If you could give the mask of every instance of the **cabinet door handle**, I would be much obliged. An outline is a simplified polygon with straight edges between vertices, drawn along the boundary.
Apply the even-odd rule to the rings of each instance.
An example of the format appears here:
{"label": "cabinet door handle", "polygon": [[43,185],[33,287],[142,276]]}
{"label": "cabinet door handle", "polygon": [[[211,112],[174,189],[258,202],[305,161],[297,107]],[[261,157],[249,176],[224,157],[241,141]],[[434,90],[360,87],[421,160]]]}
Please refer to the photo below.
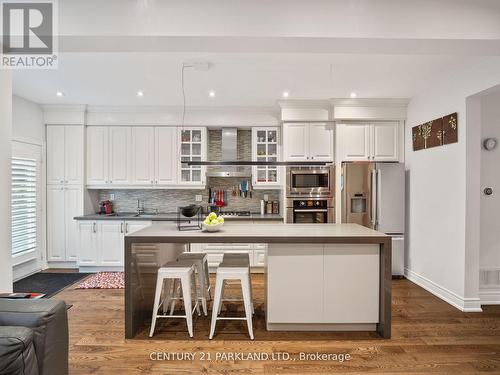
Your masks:
{"label": "cabinet door handle", "polygon": [[120,229],[120,233],[124,233],[123,227],[123,223],[121,223]]}
{"label": "cabinet door handle", "polygon": [[61,185],[63,182],[64,184],[64,180],[60,180]]}
{"label": "cabinet door handle", "polygon": [[126,223],[125,226],[125,233],[128,233],[129,231],[129,223]]}
{"label": "cabinet door handle", "polygon": [[96,222],[93,222],[93,233],[96,233]]}

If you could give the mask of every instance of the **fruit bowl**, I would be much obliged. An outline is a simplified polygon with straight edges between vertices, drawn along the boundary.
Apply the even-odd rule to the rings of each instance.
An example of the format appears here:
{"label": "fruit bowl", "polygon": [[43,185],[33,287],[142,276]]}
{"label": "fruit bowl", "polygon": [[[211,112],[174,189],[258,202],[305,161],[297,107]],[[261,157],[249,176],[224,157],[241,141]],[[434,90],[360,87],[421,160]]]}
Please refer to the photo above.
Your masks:
{"label": "fruit bowl", "polygon": [[224,224],[225,223],[212,224],[208,224],[202,223],[203,229],[209,232],[215,232],[220,231]]}
{"label": "fruit bowl", "polygon": [[223,220],[222,216],[217,216],[217,214],[213,212],[211,212],[205,219],[202,224],[202,225],[204,229],[205,230],[209,232],[215,232],[219,231],[222,227],[224,223],[224,218]]}

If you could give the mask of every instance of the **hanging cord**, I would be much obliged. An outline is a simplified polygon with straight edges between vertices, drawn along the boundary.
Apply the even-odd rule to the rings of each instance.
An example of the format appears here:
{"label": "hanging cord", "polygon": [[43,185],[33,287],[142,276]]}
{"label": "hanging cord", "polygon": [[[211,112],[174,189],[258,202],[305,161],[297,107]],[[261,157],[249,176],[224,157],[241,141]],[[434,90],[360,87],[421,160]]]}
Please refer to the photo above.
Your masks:
{"label": "hanging cord", "polygon": [[185,124],[186,106],[185,82],[184,75],[185,77],[185,68],[187,67],[191,67],[191,65],[188,65],[184,63],[182,64],[181,73],[181,78],[182,98],[183,102],[182,109],[181,131],[179,146],[178,147],[178,154],[182,161],[182,136],[184,129]]}

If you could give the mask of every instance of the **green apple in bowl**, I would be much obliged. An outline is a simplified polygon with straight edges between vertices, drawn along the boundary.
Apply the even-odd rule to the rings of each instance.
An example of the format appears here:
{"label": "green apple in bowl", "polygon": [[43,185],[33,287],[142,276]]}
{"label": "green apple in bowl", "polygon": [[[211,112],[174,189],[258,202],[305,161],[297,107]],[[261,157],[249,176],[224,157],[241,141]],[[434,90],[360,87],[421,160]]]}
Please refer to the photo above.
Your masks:
{"label": "green apple in bowl", "polygon": [[210,232],[212,232],[219,231],[223,225],[225,219],[221,216],[217,216],[217,214],[213,212],[212,212],[204,219],[203,224],[204,229]]}

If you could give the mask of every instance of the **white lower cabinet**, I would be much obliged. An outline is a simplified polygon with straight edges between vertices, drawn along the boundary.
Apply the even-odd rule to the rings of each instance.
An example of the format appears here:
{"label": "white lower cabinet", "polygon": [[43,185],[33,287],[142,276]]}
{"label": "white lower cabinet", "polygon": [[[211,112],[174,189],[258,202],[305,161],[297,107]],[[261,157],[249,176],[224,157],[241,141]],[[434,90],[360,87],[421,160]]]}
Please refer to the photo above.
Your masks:
{"label": "white lower cabinet", "polygon": [[267,322],[274,324],[312,323],[335,324],[373,324],[379,322],[379,245],[363,244],[270,244],[268,250],[267,263]]}
{"label": "white lower cabinet", "polygon": [[78,244],[78,234],[77,223],[73,218],[82,214],[82,190],[79,186],[63,185],[47,185],[47,260],[50,262],[73,262],[77,260]]}
{"label": "white lower cabinet", "polygon": [[108,267],[112,269],[124,266],[124,236],[133,232],[145,228],[153,223],[150,221],[97,220],[99,221],[80,221],[78,226],[79,230],[80,244],[80,248],[78,254],[78,264],[81,268],[89,266],[102,268],[104,270]]}
{"label": "white lower cabinet", "polygon": [[100,246],[99,263],[103,266],[124,266],[124,229],[123,231],[124,222],[120,221],[102,221],[98,223],[98,242]]}
{"label": "white lower cabinet", "polygon": [[224,253],[244,253],[249,254],[250,266],[257,268],[266,266],[267,244],[235,243],[213,243],[209,244],[197,243],[190,245],[190,252],[202,252],[207,253],[208,263],[210,269],[217,268],[222,261]]}

